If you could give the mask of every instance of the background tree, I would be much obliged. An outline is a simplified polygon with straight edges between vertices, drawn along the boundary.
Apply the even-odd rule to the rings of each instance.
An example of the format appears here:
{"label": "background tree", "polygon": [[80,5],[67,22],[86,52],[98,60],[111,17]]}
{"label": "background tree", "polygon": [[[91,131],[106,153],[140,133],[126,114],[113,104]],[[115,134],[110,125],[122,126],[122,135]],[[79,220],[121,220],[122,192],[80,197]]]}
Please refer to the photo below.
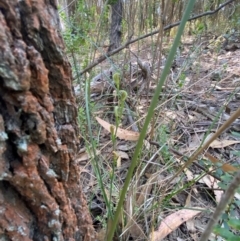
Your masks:
{"label": "background tree", "polygon": [[[123,7],[122,0],[114,0],[110,1],[109,2],[111,6],[111,18],[110,37],[110,45],[108,49],[109,52],[117,48],[121,45],[122,28],[121,23],[122,25],[122,17]],[[111,3],[112,2],[114,3]]]}
{"label": "background tree", "polygon": [[79,147],[77,117],[77,110],[71,84],[72,84],[71,68],[64,53],[64,45],[58,30],[59,22],[57,11],[57,7],[53,1],[11,1],[3,0],[0,4],[0,77],[1,81],[0,90],[0,150],[1,154],[0,171],[1,180],[0,185],[0,237],[5,240],[94,240],[95,235],[88,209],[81,187],[79,166],[74,159]]}

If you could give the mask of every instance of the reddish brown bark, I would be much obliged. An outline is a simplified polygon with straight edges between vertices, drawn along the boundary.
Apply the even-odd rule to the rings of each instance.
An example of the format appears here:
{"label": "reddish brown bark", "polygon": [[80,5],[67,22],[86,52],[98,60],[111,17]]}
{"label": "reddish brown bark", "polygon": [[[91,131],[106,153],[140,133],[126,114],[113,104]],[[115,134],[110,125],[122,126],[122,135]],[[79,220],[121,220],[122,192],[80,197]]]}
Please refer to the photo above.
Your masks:
{"label": "reddish brown bark", "polygon": [[31,1],[27,0],[16,1],[0,0],[0,159],[0,237],[6,240],[45,240],[95,240],[95,235],[85,198],[82,192],[80,182],[80,171],[75,159],[75,155],[78,149],[78,141],[77,110],[71,84],[72,79],[70,66],[64,54],[64,46],[58,30],[58,20],[56,2],[48,0]]}

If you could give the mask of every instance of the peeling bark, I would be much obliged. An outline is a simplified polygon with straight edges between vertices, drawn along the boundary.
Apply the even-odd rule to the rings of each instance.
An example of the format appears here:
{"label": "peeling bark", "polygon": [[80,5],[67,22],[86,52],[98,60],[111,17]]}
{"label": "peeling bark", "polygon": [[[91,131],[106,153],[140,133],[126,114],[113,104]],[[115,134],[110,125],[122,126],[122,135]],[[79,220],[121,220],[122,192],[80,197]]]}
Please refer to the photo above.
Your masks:
{"label": "peeling bark", "polygon": [[46,0],[32,1],[25,0],[21,1],[15,1],[1,0],[0,5],[0,150],[0,234],[1,240],[19,240],[23,241],[34,240],[95,240],[95,234],[85,198],[81,188],[79,167],[75,161],[75,155],[78,150],[78,139],[77,110],[71,84],[72,80],[71,69],[64,52],[64,45],[59,32],[59,21],[57,13],[57,7],[55,1]]}

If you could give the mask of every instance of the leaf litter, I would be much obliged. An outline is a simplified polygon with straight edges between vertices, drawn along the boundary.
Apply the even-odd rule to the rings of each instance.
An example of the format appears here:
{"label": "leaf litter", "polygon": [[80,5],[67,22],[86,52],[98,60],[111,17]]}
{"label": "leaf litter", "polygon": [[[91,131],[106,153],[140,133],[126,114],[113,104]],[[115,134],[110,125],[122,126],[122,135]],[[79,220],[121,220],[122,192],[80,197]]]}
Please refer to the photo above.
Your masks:
{"label": "leaf litter", "polygon": [[[137,167],[124,204],[123,220],[118,221],[122,231],[120,235],[122,240],[162,240],[166,241],[179,240],[197,240],[204,229],[216,205],[219,201],[222,191],[214,174],[220,178],[227,173],[231,175],[240,168],[240,157],[235,153],[240,153],[240,137],[231,133],[240,133],[240,119],[237,119],[229,129],[210,145],[208,149],[196,162],[198,166],[194,164],[188,168],[167,187],[168,180],[204,141],[221,126],[221,124],[240,106],[240,63],[239,59],[240,50],[232,51],[223,50],[218,53],[209,51],[203,46],[201,54],[193,53],[189,56],[190,48],[183,40],[184,51],[176,59],[160,97],[158,106],[141,154]],[[111,93],[103,96],[96,104],[100,108],[94,114],[97,121],[94,125],[93,134],[98,140],[97,160],[103,177],[104,187],[108,197],[116,205],[131,159],[149,104],[146,93],[142,92],[140,96],[137,91],[130,88],[127,101],[130,109],[133,114],[132,118],[138,126],[139,132],[130,130],[132,124],[129,120],[129,115],[125,111],[120,125],[116,130],[115,123],[115,118],[111,110],[113,103],[109,97]],[[90,210],[97,230],[102,233],[104,228],[98,220],[99,215],[103,218],[107,211],[103,198],[95,177],[92,166],[93,156],[86,152],[79,154],[77,159],[83,171],[82,180],[85,193],[90,203],[97,203]],[[153,72],[148,95],[152,96],[157,81],[157,69],[152,65]],[[137,55],[144,59],[147,53],[151,53],[148,41]],[[105,172],[115,172],[113,191],[110,191],[110,180]],[[111,141],[111,127],[116,132],[116,142],[114,148]],[[108,68],[108,62],[103,62],[102,67]],[[238,219],[240,216],[239,211],[235,211]],[[135,44],[131,50],[137,52]],[[130,78],[126,76],[123,82]],[[129,88],[123,83],[123,87]],[[214,234],[210,240],[214,240]],[[133,79],[128,81],[133,83]],[[193,40],[192,45],[196,44]]]}

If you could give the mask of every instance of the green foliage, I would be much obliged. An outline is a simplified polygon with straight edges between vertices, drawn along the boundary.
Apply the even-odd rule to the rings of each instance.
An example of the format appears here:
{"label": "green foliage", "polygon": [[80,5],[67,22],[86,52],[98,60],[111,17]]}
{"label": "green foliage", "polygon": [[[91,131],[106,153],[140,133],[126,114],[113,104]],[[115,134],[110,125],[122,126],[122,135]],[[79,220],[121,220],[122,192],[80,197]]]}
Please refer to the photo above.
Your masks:
{"label": "green foliage", "polygon": [[[81,134],[85,136],[83,136],[84,139],[88,139],[88,131],[87,124],[86,109],[83,107],[79,107],[78,110],[78,123],[81,129]],[[94,112],[95,107],[95,103],[93,102],[91,102],[89,106],[90,107],[90,111],[93,112]]]}
{"label": "green foliage", "polygon": [[[221,177],[221,181],[219,183],[218,181],[218,186],[225,190],[226,190],[227,187],[231,182],[233,178],[233,175],[231,173],[223,172],[221,168],[219,168],[215,171],[215,173],[216,175],[220,177]],[[238,157],[240,156],[240,151],[235,150],[231,152],[232,155]],[[237,136],[239,136],[239,133],[235,132],[232,132],[232,135]],[[218,163],[214,165],[219,165],[219,167],[223,166],[222,165],[222,163]],[[237,166],[238,165],[233,165],[231,166],[239,167],[239,165]],[[238,191],[240,194],[240,188],[239,186]]]}
{"label": "green foliage", "polygon": [[108,5],[112,5],[118,2],[118,0],[108,0],[107,3]]}
{"label": "green foliage", "polygon": [[66,15],[63,10],[60,13],[60,17],[63,22],[65,27],[62,34],[67,48],[67,52],[70,53],[74,52],[75,53],[83,54],[84,53],[84,49],[88,50],[89,41],[87,41],[89,37],[88,37],[91,30],[95,28],[95,21],[92,21],[94,17],[96,11],[96,7],[89,8],[86,6],[85,1],[78,1],[78,3],[76,11],[72,17],[71,15],[68,19]]}
{"label": "green foliage", "polygon": [[231,132],[232,136],[235,137],[239,138],[240,140],[240,132],[233,132],[235,131]]}
{"label": "green foliage", "polygon": [[[216,235],[220,236],[226,240],[227,241],[235,241],[240,240],[239,238],[240,228],[240,220],[236,218],[236,212],[235,208],[239,206],[240,202],[234,199],[233,199],[231,203],[229,204],[227,209],[222,215],[220,224],[215,227],[214,232]],[[219,171],[215,174],[221,176],[221,182],[218,182],[218,186],[225,190],[231,182],[233,178],[231,174],[223,172],[224,171]],[[236,192],[240,193],[240,186]]]}
{"label": "green foliage", "polygon": [[232,175],[231,175],[227,173],[223,173],[223,176],[222,174],[221,179],[222,181],[218,183],[218,186],[223,189],[225,190],[230,182],[231,182],[232,178]]}
{"label": "green foliage", "polygon": [[120,102],[123,104],[123,102],[127,99],[128,95],[128,93],[124,90],[120,90],[119,93]]}
{"label": "green foliage", "polygon": [[86,113],[84,108],[82,107],[81,106],[78,110],[78,122],[80,127],[81,125],[81,131],[82,133],[86,133]]}
{"label": "green foliage", "polygon": [[121,77],[119,73],[115,73],[113,76],[113,79],[117,89],[118,102],[118,106],[115,106],[114,110],[116,121],[116,126],[118,127],[120,124],[123,113],[125,100],[127,99],[128,95],[126,91],[124,90],[119,90],[121,79]]}
{"label": "green foliage", "polygon": [[[238,159],[240,156],[240,151],[238,150],[232,150],[231,153],[231,155],[236,156]],[[240,132],[233,132],[235,131],[231,132],[232,136],[236,138],[240,139]]]}
{"label": "green foliage", "polygon": [[197,20],[194,28],[192,32],[193,34],[198,35],[202,34],[205,30],[205,26],[203,22],[198,21]]}
{"label": "green foliage", "polygon": [[231,29],[236,28],[237,31],[237,28],[239,32],[240,30],[240,4],[238,4],[238,6],[237,4],[234,12],[233,15],[232,14],[230,21],[229,21],[230,23],[230,27],[233,28]]}
{"label": "green foliage", "polygon": [[64,40],[67,47],[67,50],[69,53],[74,52],[79,52],[80,48],[78,47],[85,44],[85,39],[82,37],[81,36],[82,34],[80,29],[80,32],[75,32],[77,31],[72,32],[71,28],[68,28],[64,31],[63,36]]}
{"label": "green foliage", "polygon": [[234,218],[230,219],[228,223],[230,227],[234,228],[235,229],[240,231],[240,220],[239,219],[235,219]]}
{"label": "green foliage", "polygon": [[[238,241],[240,240],[239,236],[240,228],[240,220],[235,218],[231,218],[225,217],[227,218],[223,219],[223,224],[221,228],[219,224],[216,228],[215,226],[214,233],[219,236],[220,236],[226,240],[227,241]],[[238,232],[238,234],[234,234],[234,232]]]}
{"label": "green foliage", "polygon": [[116,126],[118,127],[120,124],[123,113],[124,108],[124,104],[127,97],[128,96],[126,91],[122,90],[118,91],[118,106],[115,106],[114,110],[116,121]]}
{"label": "green foliage", "polygon": [[214,231],[216,235],[218,235],[225,239],[227,241],[239,241],[239,236],[234,234],[228,230],[227,230],[223,228],[217,227]]}
{"label": "green foliage", "polygon": [[78,26],[79,29],[81,25],[81,28],[84,34],[84,36],[87,36],[89,32],[93,28],[95,28],[95,24],[93,20],[96,12],[96,6],[93,6],[90,8],[87,7],[85,1],[78,1],[78,5],[77,10],[74,17],[75,23],[75,28]]}
{"label": "green foliage", "polygon": [[121,78],[119,73],[114,73],[113,78],[113,80],[115,84],[117,89],[121,88],[120,87]]}
{"label": "green foliage", "polygon": [[169,138],[169,130],[167,125],[161,125],[157,131],[157,140],[160,145],[161,146],[162,146],[161,150],[161,154],[164,160],[164,161],[168,162],[166,161],[170,160],[171,155],[169,151],[168,146],[166,145]]}
{"label": "green foliage", "polygon": [[179,78],[178,85],[181,89],[184,85],[186,78],[186,77],[185,73],[182,72]]}

